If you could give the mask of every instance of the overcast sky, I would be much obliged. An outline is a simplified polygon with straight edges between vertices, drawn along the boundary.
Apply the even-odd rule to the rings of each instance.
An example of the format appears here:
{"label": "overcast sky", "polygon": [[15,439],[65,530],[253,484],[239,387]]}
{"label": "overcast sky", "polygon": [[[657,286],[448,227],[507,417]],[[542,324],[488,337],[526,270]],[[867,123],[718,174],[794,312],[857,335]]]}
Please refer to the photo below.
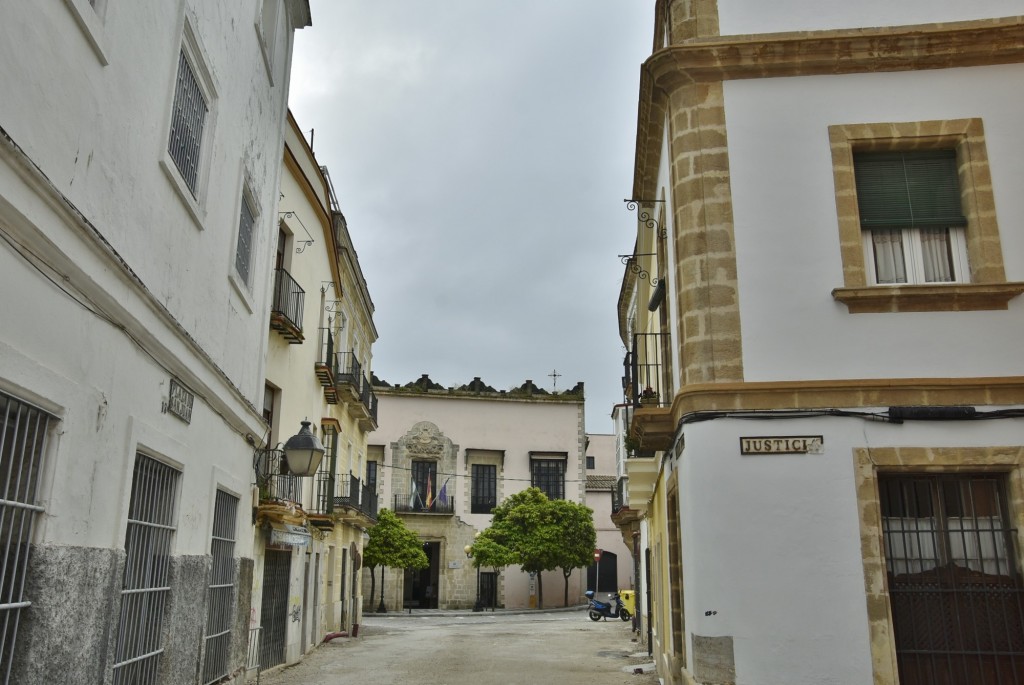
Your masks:
{"label": "overcast sky", "polygon": [[616,255],[632,252],[636,221],[622,202],[631,192],[640,64],[650,52],[654,0],[312,0],[313,26],[297,32],[289,105],[303,131],[314,130],[313,147],[319,163],[328,166],[373,300],[379,339],[374,345],[372,368],[380,379],[403,385],[425,373],[445,387],[467,383],[477,375],[496,389],[511,389],[529,379],[551,391],[556,369],[558,391],[585,381],[588,432],[610,433],[612,405],[622,401],[621,376],[625,350],[618,336],[616,305],[624,267]]}

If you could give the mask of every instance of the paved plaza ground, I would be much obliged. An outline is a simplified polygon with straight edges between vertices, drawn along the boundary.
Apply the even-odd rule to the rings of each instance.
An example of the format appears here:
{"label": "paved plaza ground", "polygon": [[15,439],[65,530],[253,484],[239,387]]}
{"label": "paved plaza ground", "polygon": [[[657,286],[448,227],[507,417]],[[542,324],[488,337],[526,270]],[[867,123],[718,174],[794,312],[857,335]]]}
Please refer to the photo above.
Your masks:
{"label": "paved plaza ground", "polygon": [[614,620],[591,622],[583,610],[516,613],[503,612],[485,613],[460,612],[365,615],[358,638],[339,638],[321,646],[296,665],[260,675],[260,685],[407,685],[532,685],[551,682],[561,685],[655,685],[659,682],[645,649],[639,645],[629,623]]}

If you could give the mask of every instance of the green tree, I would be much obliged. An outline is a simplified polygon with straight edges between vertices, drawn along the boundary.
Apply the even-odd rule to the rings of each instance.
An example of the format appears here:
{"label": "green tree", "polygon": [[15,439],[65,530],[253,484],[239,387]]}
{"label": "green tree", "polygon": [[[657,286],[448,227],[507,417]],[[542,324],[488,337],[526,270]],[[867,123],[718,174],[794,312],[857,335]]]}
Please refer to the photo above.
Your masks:
{"label": "green tree", "polygon": [[552,500],[549,505],[555,510],[555,522],[560,540],[559,552],[556,564],[562,571],[564,579],[564,606],[568,606],[568,581],[573,569],[589,566],[593,561],[593,555],[596,544],[596,532],[593,520],[593,510],[581,504],[566,500]]}
{"label": "green tree", "polygon": [[364,562],[371,570],[371,598],[374,592],[373,583],[373,574],[377,565],[382,567],[379,613],[386,613],[384,601],[384,569],[387,567],[404,569],[408,568],[419,569],[425,568],[429,563],[418,536],[405,525],[404,521],[389,509],[383,508],[378,513],[377,523],[368,532],[369,538],[364,549]]}
{"label": "green tree", "polygon": [[485,533],[488,539],[493,541],[498,548],[505,548],[508,562],[519,564],[524,572],[536,573],[538,584],[538,608],[543,608],[543,597],[542,572],[552,570],[559,566],[561,541],[557,510],[543,492],[537,488],[532,487],[512,495],[494,510],[491,527]]}

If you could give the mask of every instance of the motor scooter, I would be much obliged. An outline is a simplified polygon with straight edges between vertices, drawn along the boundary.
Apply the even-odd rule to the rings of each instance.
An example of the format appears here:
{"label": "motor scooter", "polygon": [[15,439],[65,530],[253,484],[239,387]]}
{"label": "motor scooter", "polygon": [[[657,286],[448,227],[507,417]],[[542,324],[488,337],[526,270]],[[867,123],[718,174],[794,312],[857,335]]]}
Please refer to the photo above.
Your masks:
{"label": "motor scooter", "polygon": [[631,620],[631,614],[625,607],[618,593],[612,593],[610,600],[614,603],[614,610],[611,603],[608,603],[595,599],[593,590],[586,590],[585,595],[588,599],[589,604],[588,615],[592,621],[598,621],[604,618],[619,618],[624,622]]}

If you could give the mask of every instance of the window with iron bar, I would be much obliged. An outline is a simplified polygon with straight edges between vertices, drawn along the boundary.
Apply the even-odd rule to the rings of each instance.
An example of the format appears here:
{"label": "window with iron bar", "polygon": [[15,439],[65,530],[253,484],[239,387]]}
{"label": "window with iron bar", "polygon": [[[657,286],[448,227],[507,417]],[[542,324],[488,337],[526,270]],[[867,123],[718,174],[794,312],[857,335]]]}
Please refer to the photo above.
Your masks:
{"label": "window with iron bar", "polygon": [[204,650],[203,683],[208,685],[227,675],[231,669],[229,664],[232,632],[233,609],[237,579],[234,558],[235,534],[237,519],[238,498],[218,489],[216,496],[211,543],[212,568],[208,599],[208,609]]}
{"label": "window with iron bar", "polygon": [[196,196],[203,133],[208,107],[205,97],[184,49],[179,52],[179,61],[172,112],[171,128],[169,137],[168,152],[193,196]]}
{"label": "window with iron bar", "polygon": [[235,267],[238,274],[247,286],[251,285],[251,261],[253,237],[253,231],[257,215],[253,208],[250,195],[247,189],[243,189],[241,201],[240,218],[236,248]]}
{"label": "window with iron bar", "polygon": [[496,506],[497,498],[496,486],[497,482],[495,465],[483,464],[472,464],[471,468],[472,480],[472,490],[471,513],[491,513]]}
{"label": "window with iron bar", "polygon": [[176,505],[180,472],[146,455],[137,454],[135,463],[129,508],[125,546],[126,559],[121,596],[121,608],[113,672],[113,685],[149,685],[157,682],[160,658],[163,652],[162,638],[164,613],[170,594],[169,580],[172,543],[175,531]]}
{"label": "window with iron bar", "polygon": [[34,524],[44,509],[38,503],[39,476],[43,468],[47,437],[54,418],[45,412],[0,392],[0,523],[0,645],[0,681],[5,685],[10,682],[15,643],[22,611],[33,605],[25,593],[25,584],[30,555],[30,545]]}
{"label": "window with iron bar", "polygon": [[549,499],[564,499],[565,489],[564,483],[565,479],[566,459],[532,459],[531,464],[531,485],[543,491]]}

